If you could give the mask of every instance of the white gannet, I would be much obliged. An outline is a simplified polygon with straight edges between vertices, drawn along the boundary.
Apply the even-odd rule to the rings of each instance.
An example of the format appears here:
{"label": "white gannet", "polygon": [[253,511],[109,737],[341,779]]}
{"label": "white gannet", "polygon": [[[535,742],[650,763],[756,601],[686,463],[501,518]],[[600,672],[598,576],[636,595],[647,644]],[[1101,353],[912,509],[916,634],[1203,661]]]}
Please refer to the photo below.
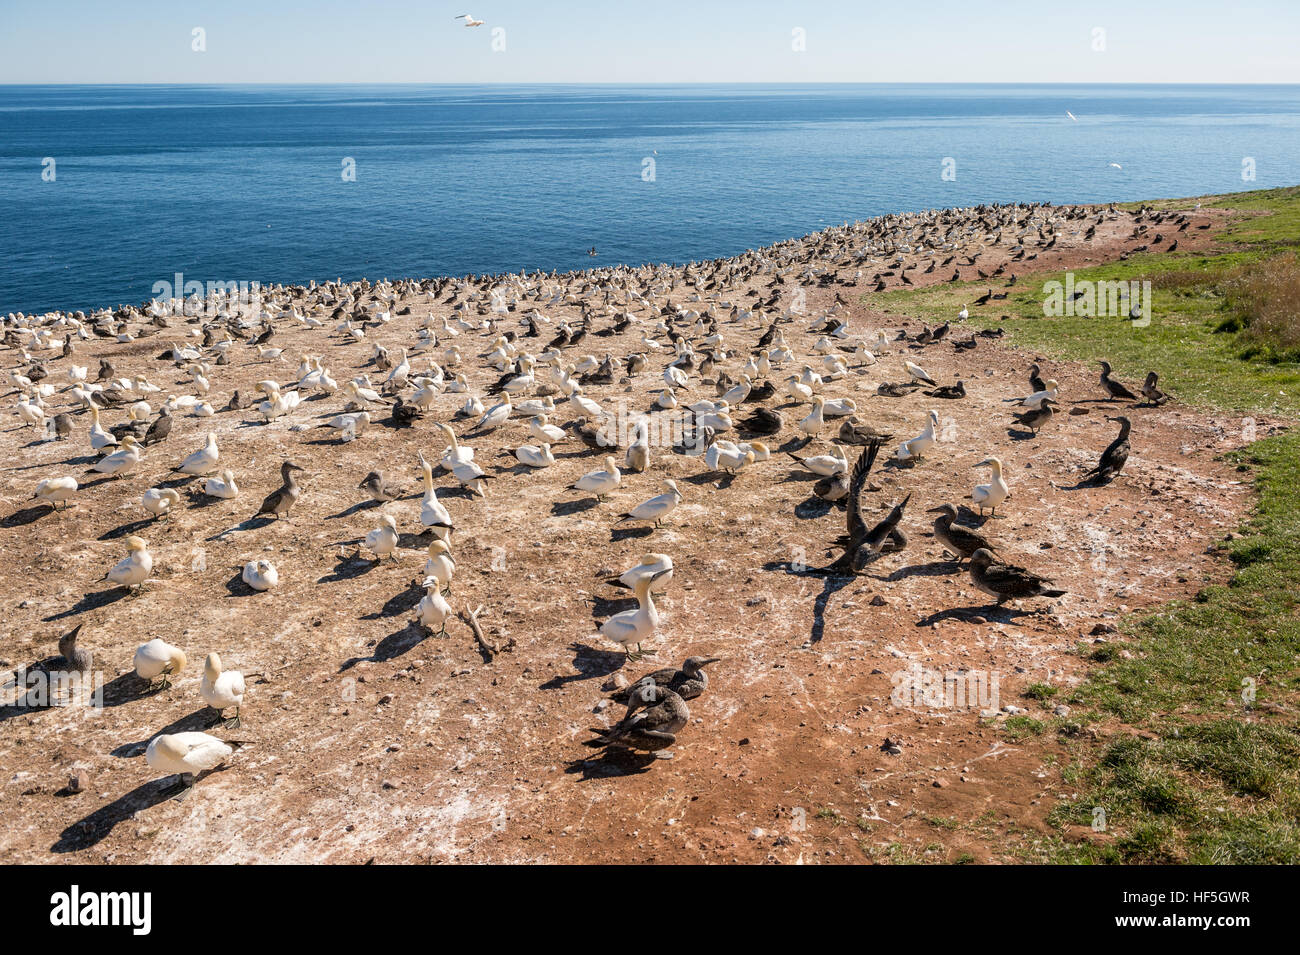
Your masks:
{"label": "white gannet", "polygon": [[444,451],[439,460],[440,466],[446,470],[451,470],[457,464],[466,464],[474,461],[474,449],[469,447],[460,445],[453,430],[446,424],[437,425],[448,437],[450,444]]}
{"label": "white gannet", "polygon": [[264,592],[277,586],[279,581],[278,572],[272,563],[264,559],[258,559],[247,562],[242,568],[241,579],[246,585],[259,592]]}
{"label": "white gannet", "polygon": [[234,754],[234,746],[203,732],[191,731],[172,734],[163,734],[150,741],[145,752],[146,763],[151,768],[167,774],[179,774],[180,780],[176,786],[163,790],[164,794],[179,791],[183,796],[194,784],[198,775],[216,768],[226,762]]}
{"label": "white gannet", "polygon": [[1050,379],[1044,382],[1045,388],[1021,399],[1003,399],[1007,403],[1016,404],[1030,410],[1036,410],[1041,408],[1043,400],[1050,399],[1057,402],[1059,395],[1059,387],[1056,379]]}
{"label": "white gannet", "polygon": [[[653,636],[658,627],[659,619],[651,592],[656,581],[670,573],[670,570],[665,569],[639,578],[633,588],[639,603],[638,609],[621,612],[611,617],[600,626],[600,633],[608,639],[623,646],[628,660],[639,659],[642,655],[641,644]],[[635,655],[627,649],[630,645],[636,647]]]}
{"label": "white gannet", "polygon": [[847,472],[849,468],[847,457],[843,449],[837,444],[832,444],[832,453],[801,458],[791,452],[788,452],[792,458],[808,471],[823,477],[829,477],[841,472]]}
{"label": "white gannet", "polygon": [[796,423],[796,427],[810,437],[815,436],[825,428],[824,410],[825,400],[820,396],[814,396],[812,400],[813,406],[812,411],[805,417]]}
{"label": "white gannet", "polygon": [[710,444],[705,453],[705,465],[711,471],[724,471],[734,474],[749,464],[755,463],[756,457],[753,450],[747,448],[743,449],[734,443],[723,441],[715,441]]}
{"label": "white gannet", "polygon": [[399,539],[395,518],[389,514],[382,514],[381,519],[381,526],[368,532],[364,540],[364,547],[373,553],[377,562],[387,555],[395,558]]}
{"label": "white gannet", "polygon": [[560,428],[549,423],[548,415],[543,414],[530,418],[530,434],[541,443],[552,444],[564,441],[567,437],[567,433]]}
{"label": "white gannet", "polygon": [[181,499],[179,492],[170,488],[151,488],[144,493],[141,500],[142,506],[157,519],[169,513],[171,509],[179,503]]}
{"label": "white gannet", "polygon": [[538,446],[524,445],[514,450],[513,454],[520,463],[528,467],[538,469],[548,467],[556,462],[547,443]]}
{"label": "white gannet", "polygon": [[437,497],[432,477],[432,467],[423,456],[422,452],[418,452],[425,491],[421,503],[421,522],[424,527],[429,528],[439,540],[448,540],[454,529],[454,525],[450,513]]}
{"label": "white gannet", "polygon": [[209,496],[221,499],[233,499],[238,495],[239,491],[234,478],[233,471],[226,469],[220,472],[219,477],[210,477],[205,480],[203,487],[204,493]]}
{"label": "white gannet", "polygon": [[487,431],[494,430],[504,424],[510,417],[513,410],[508,395],[503,394],[502,399],[487,409],[472,430],[482,430]]}
{"label": "white gannet", "polygon": [[98,408],[92,406],[90,410],[92,421],[90,429],[90,437],[92,450],[99,452],[107,448],[118,446],[118,440],[108,431],[101,426]]}
{"label": "white gannet", "polygon": [[895,458],[901,462],[912,462],[921,460],[924,454],[936,441],[935,430],[939,422],[937,411],[931,410],[926,428],[921,434],[914,438],[903,442],[896,451]]}
{"label": "white gannet", "polygon": [[75,477],[66,476],[62,477],[42,479],[37,485],[33,497],[57,509],[58,503],[67,501],[74,496],[80,486]]}
{"label": "white gannet", "polygon": [[933,386],[935,383],[929,374],[922,368],[909,360],[905,359],[904,366],[910,378]]}
{"label": "white gannet", "polygon": [[206,475],[215,471],[220,457],[215,433],[209,432],[204,447],[186,457],[180,465],[174,470],[180,473],[195,475]]}
{"label": "white gannet", "polygon": [[604,468],[588,472],[578,479],[573,486],[574,489],[591,493],[595,496],[598,502],[603,501],[605,495],[619,486],[621,482],[621,473],[613,457],[607,455],[604,460]]}
{"label": "white gannet", "polygon": [[424,573],[426,578],[436,578],[441,588],[449,592],[455,572],[455,562],[447,542],[436,538],[428,547],[428,558],[426,562]]}
{"label": "white gannet", "polygon": [[657,528],[671,513],[683,499],[675,481],[669,479],[664,482],[669,491],[651,498],[639,504],[624,515],[618,523],[628,520],[652,520]]}
{"label": "white gannet", "polygon": [[[463,23],[465,27],[477,27],[483,25],[484,21],[475,19],[469,13],[455,17],[454,19],[463,19],[467,22]],[[444,317],[444,323],[447,321]]]}
{"label": "white gannet", "polygon": [[133,667],[138,677],[150,682],[159,677],[163,678],[160,688],[165,689],[171,686],[168,678],[181,672],[187,664],[187,658],[184,652],[160,639],[155,638],[138,647],[133,658]]}
{"label": "white gannet", "polygon": [[996,507],[1009,496],[1009,489],[1002,475],[1003,466],[1001,461],[996,457],[989,457],[978,463],[974,467],[989,467],[992,472],[992,481],[988,484],[974,486],[972,494],[972,501],[979,509],[981,516],[986,508],[990,509],[996,517]]}
{"label": "white gannet", "polygon": [[661,592],[672,579],[674,566],[671,557],[665,554],[649,553],[643,555],[639,563],[615,578],[608,579],[607,583],[631,590],[635,589],[637,582],[644,578],[655,578],[653,592]]}
{"label": "white gannet", "polygon": [[133,535],[125,539],[129,554],[110,569],[104,579],[129,588],[138,588],[146,581],[153,567],[153,558],[147,548],[147,544],[142,538]]}
{"label": "white gannet", "polygon": [[825,418],[836,417],[845,417],[854,414],[857,410],[855,402],[850,398],[844,398],[840,399],[834,399],[825,401],[823,407],[823,415]]}
{"label": "white gannet", "polygon": [[235,715],[223,724],[228,728],[237,728],[241,726],[240,711],[245,693],[245,678],[239,671],[224,671],[219,653],[212,652],[205,658],[204,673],[200,686],[200,695],[207,704],[218,712],[218,718],[224,710],[235,707]]}
{"label": "white gannet", "polygon": [[423,582],[426,592],[416,608],[416,621],[431,633],[436,632],[440,635],[446,635],[446,622],[451,613],[451,607],[441,593],[440,582],[436,576],[429,576]]}

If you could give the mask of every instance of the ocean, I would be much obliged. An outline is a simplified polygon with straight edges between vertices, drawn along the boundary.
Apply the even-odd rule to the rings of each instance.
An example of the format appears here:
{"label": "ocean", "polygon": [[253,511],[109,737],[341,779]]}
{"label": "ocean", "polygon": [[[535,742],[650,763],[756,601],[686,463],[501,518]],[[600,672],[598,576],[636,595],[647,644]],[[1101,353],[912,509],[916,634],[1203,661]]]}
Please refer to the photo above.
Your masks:
{"label": "ocean", "polygon": [[1005,201],[1100,202],[1213,193],[1300,183],[1300,86],[1016,85],[602,86],[235,86],[0,86],[0,312],[109,306],[147,300],[158,282],[282,282],[583,268],[621,263],[680,262],[728,255],[844,222],[894,212]]}

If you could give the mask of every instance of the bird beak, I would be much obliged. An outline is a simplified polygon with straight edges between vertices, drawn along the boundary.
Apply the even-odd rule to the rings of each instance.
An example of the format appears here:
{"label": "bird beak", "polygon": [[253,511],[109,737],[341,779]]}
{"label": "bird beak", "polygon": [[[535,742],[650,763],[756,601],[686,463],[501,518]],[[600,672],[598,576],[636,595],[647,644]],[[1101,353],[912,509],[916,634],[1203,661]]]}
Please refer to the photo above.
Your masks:
{"label": "bird beak", "polygon": [[721,662],[721,658],[706,658],[698,665],[702,667],[709,664],[717,662]]}
{"label": "bird beak", "polygon": [[942,507],[937,507],[933,508],[927,509],[927,513],[946,513],[946,509]]}
{"label": "bird beak", "polygon": [[979,467],[986,466],[991,464],[991,459],[984,459],[971,467]]}
{"label": "bird beak", "polygon": [[669,569],[664,569],[654,574],[651,578],[651,582],[657,580],[665,575],[669,573]]}

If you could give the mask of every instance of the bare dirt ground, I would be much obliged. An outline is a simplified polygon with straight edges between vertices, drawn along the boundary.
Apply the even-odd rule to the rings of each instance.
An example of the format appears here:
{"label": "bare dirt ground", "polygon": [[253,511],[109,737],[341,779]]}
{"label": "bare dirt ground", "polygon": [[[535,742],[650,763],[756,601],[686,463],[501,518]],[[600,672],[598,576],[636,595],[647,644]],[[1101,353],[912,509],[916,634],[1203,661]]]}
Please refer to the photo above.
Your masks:
{"label": "bare dirt ground", "polygon": [[[917,468],[877,467],[868,509],[873,515],[913,492],[904,526],[913,542],[854,579],[795,572],[791,561],[828,564],[845,517],[811,494],[812,480],[780,452],[729,480],[664,447],[601,506],[567,486],[601,460],[575,439],[556,447],[556,466],[531,474],[495,452],[530,441],[525,418],[470,443],[500,471],[485,500],[471,500],[446,473],[436,478],[456,521],[453,607],[479,607],[490,639],[514,638],[513,649],[486,661],[462,622],[428,639],[410,622],[424,562],[416,449],[435,459],[445,445],[432,420],[449,420],[464,396],[441,396],[435,413],[405,432],[373,424],[359,440],[340,445],[328,430],[291,431],[339,411],[339,396],[318,399],[267,425],[249,411],[179,418],[169,442],[151,449],[135,475],[82,487],[75,508],[53,512],[28,501],[37,480],[88,467],[87,416],[67,441],[38,441],[12,417],[0,437],[1,667],[5,671],[57,657],[56,639],[78,623],[107,683],[104,708],[0,709],[0,860],[8,862],[858,862],[902,852],[930,860],[1000,861],[1014,842],[1038,832],[1063,783],[1050,737],[1009,744],[1001,722],[971,709],[891,706],[895,675],[909,667],[999,674],[1000,705],[1052,714],[1019,694],[1031,682],[1066,686],[1083,676],[1075,645],[1118,615],[1190,595],[1229,570],[1210,550],[1249,506],[1248,490],[1218,455],[1242,443],[1236,424],[1175,405],[1133,409],[1133,456],[1110,487],[1070,489],[1115,434],[1093,368],[1039,360],[1080,415],[1061,414],[1037,437],[1010,437],[1006,398],[1026,394],[1030,355],[982,338],[975,352],[955,352],[951,339],[919,350],[898,342],[823,393],[854,398],[865,420],[904,439],[919,433],[931,407],[942,416],[944,438]],[[1013,497],[985,527],[1012,560],[1053,577],[1070,595],[996,610],[942,555],[925,508],[964,500],[988,474],[971,466],[990,453],[1003,458]],[[616,671],[631,676],[696,653],[721,657],[669,760],[604,758],[580,743],[622,708],[596,709]],[[211,732],[252,742],[181,801],[165,799],[142,751],[156,733],[209,728],[215,719],[197,694],[204,654],[217,650],[228,667],[253,673],[241,730]],[[678,568],[664,598],[658,655],[633,665],[595,632],[603,618],[632,604],[600,581],[650,550],[672,554]],[[236,500],[183,505],[170,519],[148,523],[138,500],[212,429],[243,490]],[[268,376],[290,381],[300,352],[319,353],[342,382],[369,362],[371,345],[346,341],[326,327],[280,332],[290,364],[261,364],[249,348],[215,372],[214,404]],[[190,378],[155,356],[189,329],[179,326],[126,345],[87,341],[74,361],[111,356],[122,374],[140,373],[169,391],[186,392]],[[377,565],[352,555],[380,515],[355,485],[373,467],[406,484],[408,496],[383,508],[400,519],[402,558]],[[1019,272],[1103,262],[1136,245],[1127,213],[1087,243],[1071,232]],[[184,647],[192,663],[169,690],[144,694],[130,673],[133,648],[155,636]],[[244,527],[289,457],[306,467],[304,499],[288,521]],[[100,581],[133,532],[148,540],[157,565],[145,593],[127,597]],[[940,381],[966,380],[966,400],[872,397],[879,382],[903,380],[902,358],[917,360]],[[843,293],[854,336],[904,327],[902,319],[861,305],[863,286],[809,291],[812,315]],[[686,498],[662,529],[614,524],[620,512],[658,492],[674,476]],[[645,410],[662,385],[663,357],[631,383],[588,387],[588,396]],[[277,563],[282,586],[259,595],[239,584],[238,566],[260,556]],[[391,346],[410,342],[429,305],[412,299],[413,311],[368,336]],[[767,323],[720,324],[738,369]],[[471,382],[480,390],[496,377],[477,358],[491,338],[459,336]],[[634,338],[587,338],[576,354],[630,353]],[[808,354],[807,315],[783,327],[793,349]],[[64,785],[78,768],[90,777],[86,791],[70,795]],[[1193,232],[1183,247],[1212,242],[1211,232]],[[999,248],[980,260],[984,269],[1006,257]],[[771,445],[794,448],[788,427]],[[543,309],[557,322],[577,309]],[[714,390],[693,380],[691,400]],[[780,409],[789,423],[808,405]]]}

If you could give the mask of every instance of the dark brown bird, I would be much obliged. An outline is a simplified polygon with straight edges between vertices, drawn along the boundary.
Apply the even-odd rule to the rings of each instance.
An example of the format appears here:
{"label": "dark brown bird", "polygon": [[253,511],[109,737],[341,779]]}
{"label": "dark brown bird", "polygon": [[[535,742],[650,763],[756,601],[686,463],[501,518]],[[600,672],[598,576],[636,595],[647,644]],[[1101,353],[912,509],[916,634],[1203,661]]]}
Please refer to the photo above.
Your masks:
{"label": "dark brown bird", "polygon": [[1130,452],[1129,436],[1131,429],[1131,422],[1127,417],[1117,416],[1106,419],[1120,423],[1120,433],[1103,452],[1097,466],[1084,475],[1083,481],[1095,480],[1100,483],[1109,482],[1120,473],[1126,462]]}
{"label": "dark brown bird", "polygon": [[1112,400],[1124,400],[1137,401],[1139,397],[1121,383],[1111,378],[1111,365],[1105,361],[1099,361],[1102,371],[1099,379],[1100,383],[1108,392]]}
{"label": "dark brown bird", "polygon": [[959,567],[962,560],[970,558],[976,551],[982,548],[996,554],[995,548],[984,535],[972,528],[955,523],[958,516],[958,509],[949,502],[927,511],[941,515],[935,521],[933,527],[934,535],[954,557]]}
{"label": "dark brown bird", "polygon": [[306,470],[288,460],[281,465],[282,486],[266,497],[260,509],[254,516],[273,515],[276,519],[285,518],[301,496],[301,489],[295,480],[293,472]]}
{"label": "dark brown bird", "polygon": [[995,597],[998,606],[1008,600],[1016,600],[1039,596],[1056,598],[1065,595],[1066,591],[1056,588],[1053,581],[1020,567],[998,561],[990,550],[981,547],[970,556],[969,567],[972,581],[977,588]]}

